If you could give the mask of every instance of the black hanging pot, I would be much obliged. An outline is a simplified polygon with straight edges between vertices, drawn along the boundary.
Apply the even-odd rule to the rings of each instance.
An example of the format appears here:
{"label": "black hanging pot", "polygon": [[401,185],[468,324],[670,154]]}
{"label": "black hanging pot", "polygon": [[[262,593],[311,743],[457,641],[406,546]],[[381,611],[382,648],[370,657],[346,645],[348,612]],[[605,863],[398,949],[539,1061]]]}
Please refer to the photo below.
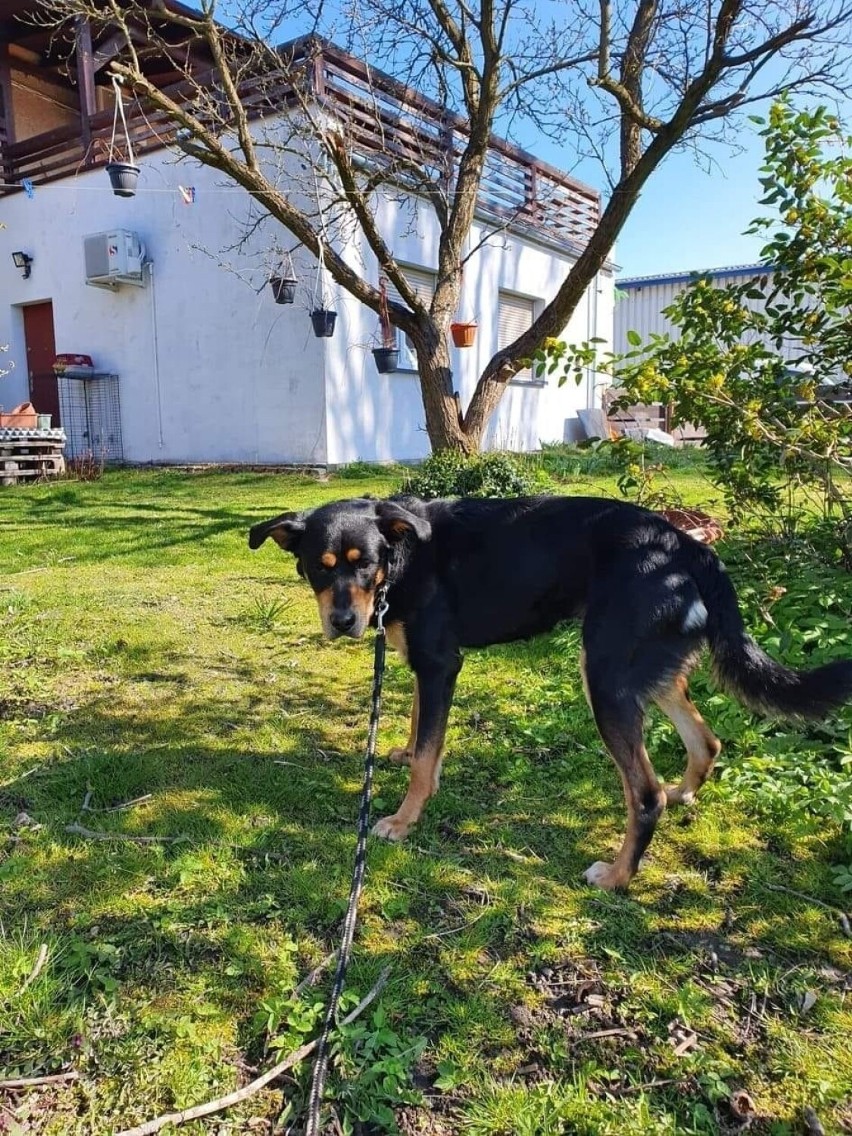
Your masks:
{"label": "black hanging pot", "polygon": [[395,372],[398,368],[399,356],[399,350],[395,347],[377,347],[372,349],[372,353],[379,373],[383,374]]}
{"label": "black hanging pot", "polygon": [[275,302],[279,304],[293,304],[295,300],[296,290],[298,281],[294,278],[272,276],[269,282],[272,288]]}
{"label": "black hanging pot", "polygon": [[109,177],[114,195],[122,197],[135,197],[137,183],[140,171],[139,167],[132,163],[112,162],[106,165],[106,171]]}
{"label": "black hanging pot", "polygon": [[336,311],[324,309],[314,309],[310,314],[311,319],[315,336],[319,338],[333,336],[337,314]]}

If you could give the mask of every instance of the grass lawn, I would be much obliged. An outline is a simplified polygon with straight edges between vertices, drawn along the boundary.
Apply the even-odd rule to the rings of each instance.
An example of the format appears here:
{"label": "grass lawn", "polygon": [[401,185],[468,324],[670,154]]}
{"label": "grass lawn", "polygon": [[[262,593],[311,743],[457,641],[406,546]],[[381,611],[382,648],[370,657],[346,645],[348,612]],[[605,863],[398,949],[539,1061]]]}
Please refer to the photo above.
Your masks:
{"label": "grass lawn", "polygon": [[[368,710],[372,644],[322,642],[314,602],[290,559],[269,544],[253,555],[245,544],[248,526],[279,511],[397,486],[391,474],[317,482],[298,476],[149,471],[108,473],[101,481],[0,489],[0,1078],[79,1074],[46,1087],[0,1090],[0,1132],[107,1134],[229,1091],[314,1034],[327,980],[292,999],[292,988],[336,946],[348,891]],[[810,1106],[828,1133],[852,1130],[852,945],[839,921],[852,811],[852,712],[803,729],[755,720],[697,675],[693,694],[725,745],[721,767],[694,810],[669,812],[627,897],[582,886],[582,869],[613,851],[623,833],[624,809],[618,777],[593,728],[578,679],[576,629],[562,629],[539,641],[469,653],[459,683],[441,789],[413,837],[400,847],[372,840],[348,997],[350,1006],[391,966],[381,998],[338,1038],[330,1088],[338,1120],[328,1132],[528,1135],[734,1132],[801,1133]],[[730,541],[722,549],[758,638],[778,657],[808,664],[852,654],[852,577],[811,562],[796,548]],[[182,1132],[268,1133],[286,1100],[300,1117],[309,1069],[304,1065],[248,1101]],[[410,675],[390,656],[379,750],[405,741],[411,694]],[[676,779],[684,760],[670,724],[655,716],[648,746],[661,777]],[[376,774],[376,816],[397,808],[408,772],[382,762]],[[688,503],[706,503],[709,491],[691,468],[670,475]],[[612,491],[612,481],[569,470],[565,492]],[[97,833],[161,838],[146,843],[95,839],[66,830],[72,824]]]}

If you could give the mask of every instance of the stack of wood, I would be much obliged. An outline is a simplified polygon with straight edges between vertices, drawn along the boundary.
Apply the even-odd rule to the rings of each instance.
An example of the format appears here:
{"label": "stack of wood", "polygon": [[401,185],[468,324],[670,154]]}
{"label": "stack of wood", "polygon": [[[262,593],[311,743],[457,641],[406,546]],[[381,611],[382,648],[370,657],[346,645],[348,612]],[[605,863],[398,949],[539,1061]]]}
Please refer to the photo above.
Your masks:
{"label": "stack of wood", "polygon": [[34,428],[0,427],[0,486],[12,485],[31,479],[54,477],[65,472],[65,460],[64,456],[65,438],[64,430],[58,429],[39,430]]}

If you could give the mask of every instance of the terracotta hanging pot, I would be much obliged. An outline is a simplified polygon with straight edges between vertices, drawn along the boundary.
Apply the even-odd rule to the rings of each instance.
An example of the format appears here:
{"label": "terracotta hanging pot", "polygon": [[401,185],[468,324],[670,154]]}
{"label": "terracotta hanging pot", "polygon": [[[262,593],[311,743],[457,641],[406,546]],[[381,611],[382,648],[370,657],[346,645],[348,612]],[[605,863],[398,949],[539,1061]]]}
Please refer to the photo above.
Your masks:
{"label": "terracotta hanging pot", "polygon": [[470,347],[474,344],[477,327],[477,322],[457,322],[450,325],[450,330],[454,345],[459,348],[465,348]]}

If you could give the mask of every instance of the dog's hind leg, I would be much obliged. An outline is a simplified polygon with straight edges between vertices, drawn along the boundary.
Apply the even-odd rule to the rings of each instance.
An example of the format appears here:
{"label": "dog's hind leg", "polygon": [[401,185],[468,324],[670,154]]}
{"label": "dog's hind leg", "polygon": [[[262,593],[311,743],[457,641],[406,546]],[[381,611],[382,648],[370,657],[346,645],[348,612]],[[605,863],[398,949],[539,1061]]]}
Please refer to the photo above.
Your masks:
{"label": "dog's hind leg", "polygon": [[658,821],[666,806],[666,796],[651,765],[644,745],[643,732],[644,711],[636,696],[611,673],[600,678],[588,664],[586,672],[590,702],[599,731],[621,774],[627,810],[627,831],[622,845],[613,863],[596,862],[583,874],[588,882],[608,890],[626,888],[637,871],[641,858],[652,838]]}
{"label": "dog's hind leg", "polygon": [[683,742],[687,752],[687,767],[679,785],[665,786],[668,804],[691,804],[710,773],[721,750],[721,744],[705,722],[689,696],[686,675],[679,675],[667,689],[654,695],[654,701],[674,725]]}
{"label": "dog's hind leg", "polygon": [[415,750],[419,712],[419,684],[415,675],[409,737],[405,747],[394,747],[387,753],[388,760],[396,764],[409,765]]}

